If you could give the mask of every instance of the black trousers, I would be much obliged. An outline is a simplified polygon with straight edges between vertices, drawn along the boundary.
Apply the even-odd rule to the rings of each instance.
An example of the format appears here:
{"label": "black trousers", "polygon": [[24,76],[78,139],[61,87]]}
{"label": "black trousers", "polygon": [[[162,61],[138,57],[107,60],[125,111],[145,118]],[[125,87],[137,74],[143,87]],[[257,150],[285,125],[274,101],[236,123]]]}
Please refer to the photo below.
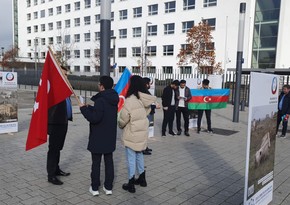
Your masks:
{"label": "black trousers", "polygon": [[105,180],[104,185],[107,190],[112,190],[113,186],[114,174],[113,153],[103,154],[101,154],[91,153],[92,157],[92,162],[91,179],[92,183],[91,184],[92,188],[94,191],[98,190],[98,189],[100,185],[100,169],[102,156],[104,156],[105,168]]}
{"label": "black trousers", "polygon": [[47,156],[47,169],[48,177],[54,177],[59,170],[60,152],[63,148],[65,140],[68,127],[68,124],[63,124],[59,125],[48,125],[49,141],[48,151]]}
{"label": "black trousers", "polygon": [[[282,119],[282,117],[284,114],[283,115],[281,111],[278,111],[277,120],[276,134],[278,131],[278,129]],[[287,129],[288,121],[283,121],[282,124],[282,135],[286,135]]]}
{"label": "black trousers", "polygon": [[176,117],[177,129],[178,131],[182,131],[181,128],[181,114],[183,115],[184,123],[184,131],[187,132],[188,132],[189,128],[189,111],[187,107],[178,107],[176,111]]}
{"label": "black trousers", "polygon": [[175,106],[169,106],[167,110],[164,110],[163,108],[163,114],[164,114],[163,118],[162,129],[162,134],[165,134],[167,125],[168,123],[169,131],[169,132],[173,132],[173,125],[175,110]]}
{"label": "black trousers", "polygon": [[203,112],[205,112],[207,121],[207,129],[209,130],[213,129],[211,127],[211,110],[198,110],[198,116],[197,125],[197,129],[200,131],[202,116],[203,116]]}

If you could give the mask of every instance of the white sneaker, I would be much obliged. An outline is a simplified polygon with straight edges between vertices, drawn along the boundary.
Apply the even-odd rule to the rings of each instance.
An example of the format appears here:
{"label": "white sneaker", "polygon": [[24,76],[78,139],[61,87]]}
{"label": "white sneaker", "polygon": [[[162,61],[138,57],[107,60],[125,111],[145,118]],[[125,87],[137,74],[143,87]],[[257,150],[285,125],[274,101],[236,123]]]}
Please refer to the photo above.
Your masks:
{"label": "white sneaker", "polygon": [[94,191],[90,185],[89,192],[94,196],[98,196],[99,195],[99,191]]}
{"label": "white sneaker", "polygon": [[103,185],[103,189],[107,196],[108,195],[112,195],[112,190],[107,190]]}

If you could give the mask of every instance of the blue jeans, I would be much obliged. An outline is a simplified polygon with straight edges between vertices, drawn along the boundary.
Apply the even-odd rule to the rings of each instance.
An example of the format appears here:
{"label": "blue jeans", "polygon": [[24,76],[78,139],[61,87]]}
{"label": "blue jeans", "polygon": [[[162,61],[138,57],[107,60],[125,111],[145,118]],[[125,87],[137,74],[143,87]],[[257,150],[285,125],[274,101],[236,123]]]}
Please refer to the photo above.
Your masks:
{"label": "blue jeans", "polygon": [[143,173],[144,171],[144,160],[143,153],[141,152],[137,152],[133,150],[128,147],[125,147],[127,161],[128,175],[129,180],[134,176],[136,172],[136,168],[137,168],[137,172],[139,175]]}

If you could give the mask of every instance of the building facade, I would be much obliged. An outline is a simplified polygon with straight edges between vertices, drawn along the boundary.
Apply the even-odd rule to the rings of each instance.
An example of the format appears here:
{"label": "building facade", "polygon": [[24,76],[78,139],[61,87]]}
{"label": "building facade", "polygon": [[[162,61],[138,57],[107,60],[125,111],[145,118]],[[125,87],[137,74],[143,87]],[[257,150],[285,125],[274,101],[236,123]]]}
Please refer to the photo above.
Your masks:
{"label": "building facade", "polygon": [[[290,28],[285,29],[280,27],[287,25],[290,18],[286,19],[286,8],[290,3],[285,0],[269,0],[267,5],[261,0],[232,0],[228,1],[216,0],[148,0],[144,1],[126,0],[111,0],[111,17],[111,65],[116,64],[120,71],[127,67],[135,72],[141,72],[145,53],[147,61],[146,65],[148,73],[192,73],[196,65],[190,65],[179,67],[177,56],[181,47],[186,44],[186,34],[187,30],[201,21],[206,20],[212,28],[213,41],[216,52],[216,61],[221,62],[224,69],[236,67],[236,55],[238,38],[239,6],[241,2],[247,2],[244,42],[244,68],[257,67],[290,67],[284,47],[289,38],[282,33],[290,34]],[[32,0],[20,1],[14,0],[14,13],[18,16],[14,18],[14,42],[20,49],[20,57],[43,61],[49,44],[56,51],[65,51],[65,58],[72,72],[89,75],[94,74],[98,71],[98,60],[100,33],[100,0],[68,0],[64,1],[54,0]],[[147,52],[145,52],[145,39],[147,39]],[[280,11],[277,17],[277,10]]]}

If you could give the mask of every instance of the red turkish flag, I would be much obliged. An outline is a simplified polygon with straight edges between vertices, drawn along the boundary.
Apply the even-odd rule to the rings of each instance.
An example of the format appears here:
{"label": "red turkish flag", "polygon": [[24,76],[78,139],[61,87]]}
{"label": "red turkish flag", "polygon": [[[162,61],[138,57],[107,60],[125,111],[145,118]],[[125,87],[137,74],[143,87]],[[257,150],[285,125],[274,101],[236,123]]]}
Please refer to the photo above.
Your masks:
{"label": "red turkish flag", "polygon": [[38,89],[36,100],[34,106],[30,124],[26,145],[26,151],[27,151],[47,142],[48,117],[48,109],[53,106],[64,100],[68,97],[73,93],[70,87],[61,72],[62,72],[53,55],[49,50],[47,54],[42,73]]}

